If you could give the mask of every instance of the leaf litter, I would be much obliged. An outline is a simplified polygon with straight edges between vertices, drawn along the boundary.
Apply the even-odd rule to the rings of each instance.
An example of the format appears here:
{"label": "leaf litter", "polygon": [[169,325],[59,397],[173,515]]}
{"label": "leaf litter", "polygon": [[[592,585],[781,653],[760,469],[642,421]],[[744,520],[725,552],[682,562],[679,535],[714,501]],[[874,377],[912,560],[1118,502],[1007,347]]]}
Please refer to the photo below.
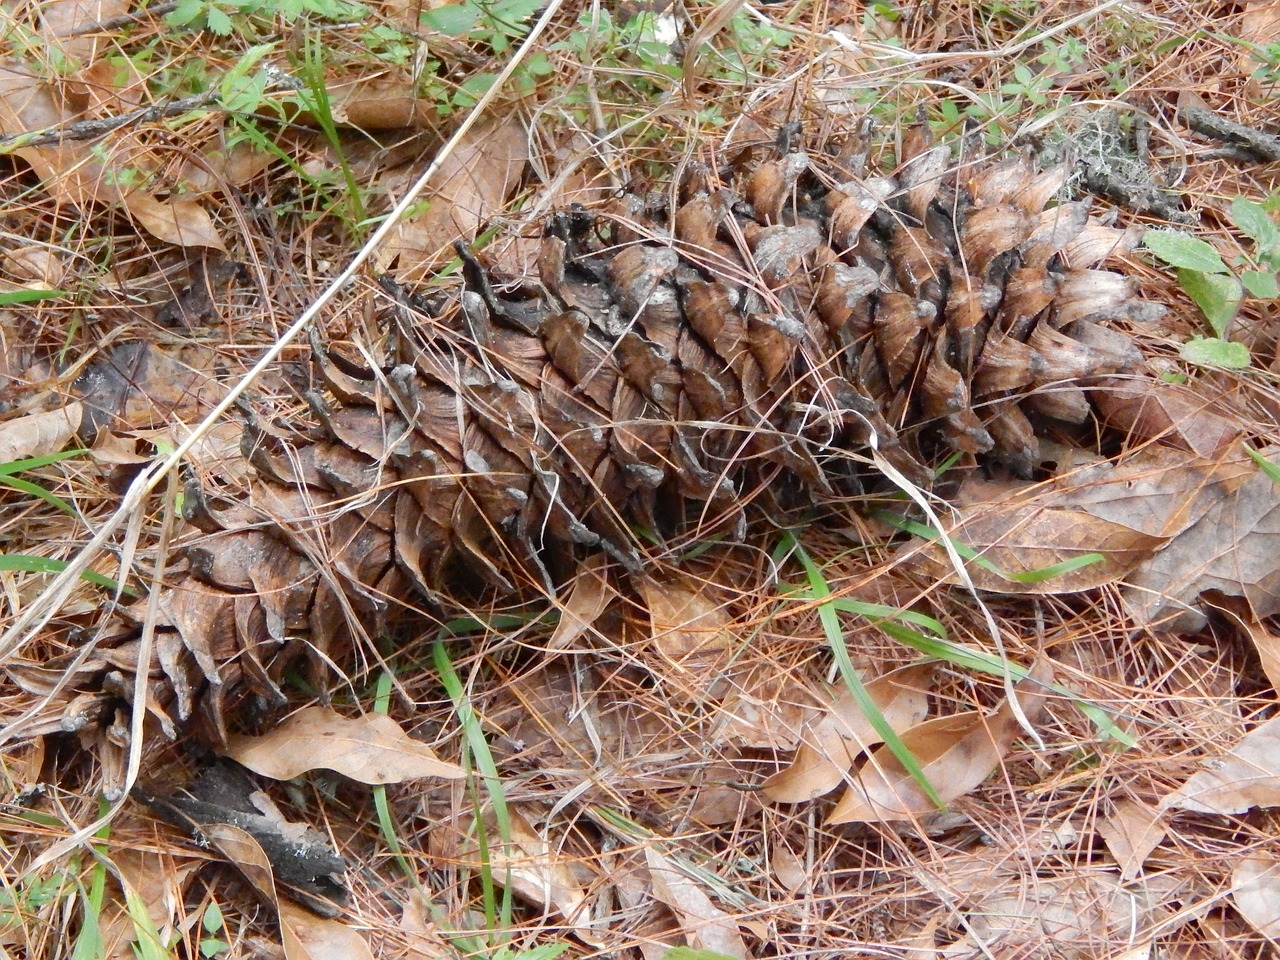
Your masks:
{"label": "leaf litter", "polygon": [[[934,758],[948,809],[915,802],[830,676],[812,610],[774,608],[744,585],[772,582],[742,555],[710,549],[713,564],[660,571],[644,596],[617,590],[606,570],[582,576],[555,628],[520,627],[457,651],[518,816],[507,863],[524,888],[515,923],[547,942],[569,939],[577,956],[602,949],[660,958],[668,945],[732,956],[806,952],[858,940],[949,956],[1025,955],[1049,948],[1056,956],[1240,955],[1274,934],[1274,843],[1256,826],[1275,804],[1266,752],[1274,638],[1270,491],[1238,456],[1243,439],[1274,440],[1203,380],[1182,385],[1140,377],[1101,384],[1092,396],[1108,425],[1130,443],[1113,462],[1062,469],[1030,498],[992,485],[965,490],[953,536],[981,551],[998,573],[975,567],[1014,661],[1029,665],[1051,649],[1059,684],[1112,709],[1138,745],[1121,752],[1054,695],[1043,698],[1037,722],[1047,753],[1016,738],[996,688],[951,662],[917,666],[866,616],[842,614],[854,662],[895,730]],[[65,227],[90,212],[113,243],[139,244],[115,259],[88,315],[59,300],[2,320],[16,358],[41,341],[50,353],[134,334],[160,362],[79,399],[111,411],[94,456],[123,480],[221,397],[218,387],[283,319],[264,303],[259,317],[197,310],[196,339],[223,322],[236,345],[200,354],[177,348],[129,310],[164,298],[177,266],[206,248],[248,259],[222,185],[256,182],[278,201],[295,187],[265,153],[188,127],[182,175],[142,122],[97,151],[78,141],[17,149],[38,215],[23,239],[52,243],[6,251],[5,268],[19,283],[63,283],[87,262]],[[465,929],[477,918],[475,891],[426,853],[424,803],[462,822],[474,810],[425,770],[461,770],[461,747],[445,735],[435,767],[403,731],[456,729],[429,678],[399,675],[393,722],[349,737],[378,760],[366,768],[327,744],[324,721],[273,743],[271,728],[254,730],[268,768],[302,781],[272,789],[272,796],[327,778],[328,760],[382,783],[410,866],[433,883],[444,912]],[[370,939],[390,953],[432,924],[412,919],[415,896],[387,865],[374,817],[333,804],[323,815],[357,819],[350,848],[383,885],[337,922],[307,914],[272,892],[271,861],[230,826],[211,827],[224,856],[239,861],[278,918],[285,956],[371,956]],[[0,92],[5,133],[78,123],[148,103],[138,76],[111,70],[102,36],[74,31],[125,10],[107,3],[46,4],[42,38],[74,61],[62,87],[9,63]],[[135,670],[139,608],[109,621],[131,640],[80,648],[102,596],[84,593],[36,659],[4,664],[20,707],[47,695],[35,772],[13,774],[15,790],[49,777],[54,759],[100,718],[122,716],[123,684],[82,701],[57,700],[58,675],[100,672],[88,662]],[[455,240],[515,219],[509,201],[529,185],[530,125],[502,118],[469,145],[469,164],[402,233],[397,270],[420,273]],[[286,600],[296,567],[161,609],[185,618],[181,635],[159,622],[160,672],[184,678],[176,703],[148,702],[156,719],[196,712],[200,692],[232,669],[295,698],[294,680],[245,659],[229,669],[213,652],[249,592],[271,597],[270,644],[296,643],[297,623]],[[987,649],[964,594],[921,558],[875,551],[868,519],[849,513],[859,552],[822,524],[804,536],[839,592],[873,576],[893,583],[894,605],[929,613],[965,646]],[[25,384],[5,383],[5,423],[17,457],[66,446],[77,410],[57,392],[35,396],[38,367],[8,360]],[[366,132],[420,119],[411,82],[344,81],[335,120]],[[281,257],[279,292],[305,287],[348,250],[312,220],[265,258]],[[285,437],[302,412],[307,385],[287,370],[255,400]],[[238,436],[192,464],[235,490]],[[93,790],[68,776],[54,811],[88,823]],[[55,837],[25,820],[2,842],[19,863]],[[310,172],[323,171],[332,147],[305,136],[280,138]],[[854,782],[868,824],[909,812],[891,828],[834,823],[858,807],[829,793]],[[50,525],[15,534],[14,546],[74,543],[81,532]],[[328,331],[372,341],[358,306],[325,318]],[[1097,552],[1103,559],[1033,583],[1000,575],[1033,573]],[[208,888],[169,877],[166,895],[195,906]],[[379,143],[360,169],[395,190]],[[3,573],[8,615],[26,603],[28,586]],[[1257,40],[1258,4],[1239,21],[1241,38]],[[352,688],[321,669],[327,696],[346,697]],[[77,497],[91,522],[107,488]],[[982,74],[992,61],[965,49],[964,68]],[[1190,176],[1223,177],[1193,153]],[[918,29],[908,18],[895,39],[919,45]],[[343,658],[341,647],[321,645],[314,662]],[[334,718],[332,709],[311,705],[300,716]],[[1254,68],[1234,45],[1223,61]],[[254,727],[231,701],[217,710]],[[377,610],[378,584],[356,603]],[[775,116],[766,112],[761,143],[774,136]],[[547,913],[577,926],[538,926]],[[434,941],[427,956],[457,955]]]}

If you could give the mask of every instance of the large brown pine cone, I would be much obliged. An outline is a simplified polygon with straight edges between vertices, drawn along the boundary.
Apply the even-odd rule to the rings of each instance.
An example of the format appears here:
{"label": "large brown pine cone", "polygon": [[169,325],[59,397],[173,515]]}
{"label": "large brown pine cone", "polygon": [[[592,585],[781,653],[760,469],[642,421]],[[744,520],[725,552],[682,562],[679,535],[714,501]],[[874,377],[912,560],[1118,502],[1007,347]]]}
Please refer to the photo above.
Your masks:
{"label": "large brown pine cone", "polygon": [[274,699],[283,656],[267,656],[305,630],[310,650],[331,651],[353,619],[376,631],[389,605],[448,594],[554,587],[587,551],[602,551],[630,569],[641,565],[641,531],[670,538],[735,530],[745,501],[782,480],[820,500],[867,474],[864,453],[873,439],[885,460],[919,483],[928,479],[922,464],[950,450],[998,460],[1025,475],[1037,464],[1036,418],[1081,422],[1089,415],[1086,382],[1137,363],[1135,346],[1112,322],[1145,318],[1158,308],[1136,299],[1132,281],[1096,265],[1133,240],[1091,218],[1086,202],[1054,203],[1066,171],[1037,171],[1026,158],[956,168],[946,147],[929,147],[917,136],[896,176],[857,179],[831,161],[780,150],[731,184],[700,168],[666,197],[627,193],[606,210],[565,214],[548,226],[537,276],[501,290],[469,256],[462,294],[421,300],[388,283],[388,339],[376,369],[341,344],[312,344],[322,389],[308,394],[314,422],[309,431],[278,429],[251,418],[244,448],[261,476],[250,499],[219,508],[193,483],[186,498],[187,518],[208,535],[187,549],[193,582],[167,592],[164,667],[178,694],[169,710],[183,719],[203,700],[220,736],[225,696],[242,676]]}

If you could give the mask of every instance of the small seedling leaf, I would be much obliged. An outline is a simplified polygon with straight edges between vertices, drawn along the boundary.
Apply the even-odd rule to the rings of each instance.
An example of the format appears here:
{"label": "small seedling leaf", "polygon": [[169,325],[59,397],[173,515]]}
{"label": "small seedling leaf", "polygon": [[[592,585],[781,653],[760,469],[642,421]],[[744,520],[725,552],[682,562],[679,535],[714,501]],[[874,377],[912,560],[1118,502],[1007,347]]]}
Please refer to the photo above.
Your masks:
{"label": "small seedling leaf", "polygon": [[1236,312],[1243,295],[1241,283],[1235,277],[1218,275],[1191,269],[1178,269],[1179,283],[1205,315],[1217,336],[1225,337],[1228,326]]}
{"label": "small seedling leaf", "polygon": [[1216,249],[1205,241],[1179,231],[1165,230],[1148,230],[1143,237],[1143,244],[1158,258],[1171,266],[1210,273],[1227,274],[1229,270]]}
{"label": "small seedling leaf", "polygon": [[479,8],[471,4],[452,4],[424,12],[421,18],[424,24],[430,28],[451,37],[463,36],[473,29],[479,18]]}
{"label": "small seedling leaf", "polygon": [[1182,345],[1180,355],[1183,360],[1201,366],[1217,367],[1227,369],[1247,369],[1250,365],[1251,359],[1248,347],[1243,344],[1230,342],[1216,338],[1196,338]]}
{"label": "small seedling leaf", "polygon": [[1251,458],[1257,463],[1264,473],[1269,478],[1278,485],[1280,485],[1280,466],[1267,459],[1263,454],[1245,444],[1244,448]]}
{"label": "small seedling leaf", "polygon": [[1272,249],[1280,246],[1280,229],[1261,205],[1242,196],[1237,196],[1232,202],[1230,210],[1232,220],[1259,248]]}
{"label": "small seedling leaf", "polygon": [[1241,273],[1240,280],[1247,291],[1253,296],[1265,299],[1280,298],[1280,284],[1275,273],[1269,271],[1253,270],[1246,270]]}

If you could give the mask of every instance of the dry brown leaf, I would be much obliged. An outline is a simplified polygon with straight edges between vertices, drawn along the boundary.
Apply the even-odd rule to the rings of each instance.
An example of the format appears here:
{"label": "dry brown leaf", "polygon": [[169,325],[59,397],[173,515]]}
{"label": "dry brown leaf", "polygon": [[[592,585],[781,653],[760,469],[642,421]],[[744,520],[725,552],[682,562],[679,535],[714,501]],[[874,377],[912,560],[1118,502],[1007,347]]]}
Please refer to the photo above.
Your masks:
{"label": "dry brown leaf", "polygon": [[[1200,477],[1197,464],[1188,464],[1181,474],[1191,481],[1171,479],[1194,497],[1189,500],[1186,516],[1190,522],[1160,551],[1137,567],[1128,578],[1123,600],[1132,617],[1142,625],[1159,622],[1163,629],[1193,631],[1202,627],[1206,619],[1197,606],[1201,593],[1216,591],[1225,597],[1240,597],[1247,603],[1250,623],[1280,613],[1280,488],[1244,453],[1214,465],[1206,478]],[[1276,450],[1262,451],[1274,462]]]}
{"label": "dry brown leaf", "polygon": [[732,916],[714,905],[701,886],[682,873],[663,856],[651,848],[646,848],[645,853],[653,885],[654,895],[674,912],[688,946],[694,949],[711,951],[742,960],[748,957],[745,943]]}
{"label": "dry brown leaf", "polygon": [[40,6],[40,35],[59,49],[67,57],[87,63],[93,60],[99,47],[107,42],[102,31],[89,29],[99,22],[128,13],[129,5],[125,0],[49,0]]}
{"label": "dry brown leaf", "polygon": [[574,644],[601,616],[616,593],[608,582],[606,574],[607,558],[604,554],[596,554],[580,565],[568,597],[560,609],[560,618],[548,644],[550,650],[563,650]]}
{"label": "dry brown leaf", "polygon": [[1010,957],[1052,956],[1061,960],[1092,960],[1099,957],[1117,958],[1124,947],[1126,956],[1134,956],[1134,935],[1151,937],[1149,931],[1162,911],[1159,904],[1123,887],[1112,875],[1075,873],[1060,877],[1039,878],[1015,894],[980,897],[969,912],[970,932],[946,951],[949,957],[981,956]]}
{"label": "dry brown leaf", "polygon": [[1157,380],[1114,380],[1105,380],[1094,394],[1094,400],[1105,422],[1130,436],[1134,441],[1155,439],[1209,459],[1217,458],[1241,439],[1245,431],[1238,419],[1224,415],[1225,406],[1214,402],[1203,390]]}
{"label": "dry brown leaf", "polygon": [[286,960],[373,960],[373,955],[364,939],[353,929],[338,921],[320,917],[303,908],[278,897],[270,862],[262,847],[245,831],[227,824],[211,824],[202,829],[211,844],[239,869],[263,898],[277,909]]}
{"label": "dry brown leaf", "polygon": [[1162,800],[1161,809],[1173,808],[1215,814],[1241,814],[1257,806],[1266,807],[1280,806],[1280,716],[1270,720],[1246,734],[1223,756],[1206,761],[1205,768],[1195,774],[1185,783]]}
{"label": "dry brown leaf", "polygon": [[1121,879],[1129,881],[1138,875],[1146,859],[1165,837],[1167,833],[1160,824],[1160,810],[1140,801],[1131,799],[1123,799],[1116,802],[1112,814],[1099,824],[1098,831],[1121,870]]}
{"label": "dry brown leaf", "polygon": [[[1007,700],[990,716],[975,712],[930,720],[904,733],[900,739],[920,765],[929,782],[944,803],[949,803],[980,785],[999,765],[1021,730],[1017,715]],[[874,750],[828,817],[827,823],[896,821],[934,813],[938,809],[922,788],[886,746]],[[1015,687],[1020,707],[1028,720],[1034,722],[1044,706],[1044,686],[1052,677],[1051,662],[1042,659],[1033,667],[1028,678]]]}
{"label": "dry brown leaf", "polygon": [[1273,941],[1280,940],[1280,860],[1273,855],[1259,851],[1238,861],[1232,873],[1231,882],[1231,897],[1238,911],[1258,933]]}
{"label": "dry brown leaf", "polygon": [[1054,481],[1048,498],[1051,503],[1078,507],[1099,518],[1126,526],[1149,536],[1167,540],[1176,537],[1192,525],[1207,508],[1224,494],[1222,483],[1232,484],[1252,471],[1242,463],[1225,470],[1219,461],[1191,457],[1179,450],[1161,445],[1150,445],[1117,462],[1102,462],[1072,470]]}
{"label": "dry brown leaf", "polygon": [[[1244,11],[1239,20],[1238,38],[1249,44],[1267,45],[1273,43],[1280,34],[1280,0],[1248,0],[1243,5]],[[1257,69],[1257,55],[1243,44],[1237,55],[1237,69],[1241,75],[1249,78],[1247,87],[1254,96],[1264,95],[1265,85]]]}
{"label": "dry brown leaf", "polygon": [[737,646],[736,636],[728,629],[728,616],[697,584],[673,579],[660,582],[646,578],[637,585],[649,612],[654,646],[665,658],[677,664],[701,669],[718,664]]}
{"label": "dry brown leaf", "polygon": [[[96,203],[122,205],[142,227],[168,243],[215,248],[225,253],[225,247],[207,212],[192,200],[161,200],[125,185],[132,179],[116,175],[119,169],[127,168],[145,174],[160,164],[126,132],[105,160],[88,143],[67,139],[54,145],[17,148],[14,153],[31,166],[47,191],[85,211]],[[83,119],[83,111],[72,107],[65,98],[60,98],[50,85],[28,71],[12,64],[0,66],[0,129],[16,132],[40,130]]]}
{"label": "dry brown leaf", "polygon": [[[1009,502],[960,508],[957,520],[945,530],[949,537],[977,551],[1006,577],[972,562],[966,566],[973,583],[981,589],[1012,594],[1056,595],[1092,589],[1121,579],[1165,541],[1124,524],[1099,517],[1084,508],[1053,502],[1058,494],[1035,496],[1024,489]],[[910,543],[905,549],[913,553],[912,562],[932,577],[957,583],[957,575],[944,549],[939,544],[922,553]],[[1094,553],[1102,554],[1101,560],[1047,579],[1024,582],[1007,578],[1043,569]]]}
{"label": "dry brown leaf", "polygon": [[790,894],[794,894],[809,881],[809,873],[800,859],[785,842],[779,841],[772,846],[770,861],[773,872],[777,880]]}
{"label": "dry brown leaf", "polygon": [[388,131],[429,125],[438,120],[436,101],[416,97],[414,84],[406,80],[361,78],[358,82],[345,85],[330,91],[332,99],[330,108],[334,122],[368,132]]}
{"label": "dry brown leaf", "polygon": [[26,416],[0,424],[0,464],[58,452],[64,449],[80,428],[83,415],[83,405],[77,401],[55,410]]}
{"label": "dry brown leaf", "polygon": [[[556,912],[571,924],[578,922],[584,927],[590,924],[585,891],[574,875],[569,857],[558,853],[539,833],[528,818],[517,808],[509,806],[510,843],[502,843],[496,818],[491,810],[485,812],[485,827],[488,838],[488,861],[495,883],[508,885],[517,896],[545,912]],[[478,845],[472,835],[459,854],[460,858],[479,869],[483,861]]]}
{"label": "dry brown leaf", "polygon": [[766,669],[755,669],[744,660],[738,669],[731,667],[727,678],[729,689],[720,703],[715,726],[708,734],[709,743],[784,751],[795,750],[800,743],[805,723],[826,713],[815,703],[815,695],[809,686],[782,672]]}
{"label": "dry brown leaf", "polygon": [[374,956],[364,938],[353,928],[337,920],[322,918],[287,900],[281,900],[278,905],[282,942],[287,960],[374,960]]}
{"label": "dry brown leaf", "polygon": [[[1163,620],[1165,628],[1194,631],[1204,624],[1196,605],[1204,591],[1246,599],[1252,623],[1280,611],[1280,490],[1243,451],[1224,459],[1209,460],[1153,443],[1120,461],[1074,469],[1046,485],[1030,489],[990,483],[968,484],[962,491],[961,520],[947,531],[1009,573],[1034,569],[1094,550],[1103,553],[1104,561],[1034,584],[1013,583],[971,563],[968,570],[979,587],[1009,593],[1061,593],[1125,578],[1124,598],[1130,614],[1143,625],[1181,614],[1181,620]],[[917,553],[915,563],[938,578],[955,579],[939,546],[922,553],[916,545],[903,548]]]}
{"label": "dry brown leaf", "polygon": [[211,248],[226,254],[226,247],[207,210],[197,202],[189,200],[173,200],[163,201],[140,191],[133,191],[121,196],[120,201],[136,223],[160,240],[179,246]]}
{"label": "dry brown leaf", "polygon": [[452,244],[457,240],[467,242],[475,238],[482,224],[500,211],[522,178],[528,159],[527,134],[519,122],[513,118],[499,125],[477,125],[440,167],[429,208],[420,216],[399,226],[386,246],[387,262],[399,258],[397,276],[406,283],[419,279],[438,261],[453,258]]}
{"label": "dry brown leaf", "polygon": [[348,719],[327,708],[312,705],[299,711],[261,737],[237,735],[229,739],[227,755],[257,773],[280,780],[288,780],[314,769],[329,769],[364,783],[384,784],[429,777],[456,779],[466,776],[461,767],[439,759],[427,745],[408,736],[394,720],[379,713]]}
{"label": "dry brown leaf", "polygon": [[[765,780],[762,790],[766,798],[776,803],[795,803],[808,801],[825,794],[840,784],[860,753],[882,742],[848,687],[842,685],[829,690],[827,709],[803,732],[801,744],[791,765]],[[931,663],[913,665],[896,670],[866,684],[867,692],[893,730],[900,731],[919,725],[928,712],[928,691],[937,666]]]}

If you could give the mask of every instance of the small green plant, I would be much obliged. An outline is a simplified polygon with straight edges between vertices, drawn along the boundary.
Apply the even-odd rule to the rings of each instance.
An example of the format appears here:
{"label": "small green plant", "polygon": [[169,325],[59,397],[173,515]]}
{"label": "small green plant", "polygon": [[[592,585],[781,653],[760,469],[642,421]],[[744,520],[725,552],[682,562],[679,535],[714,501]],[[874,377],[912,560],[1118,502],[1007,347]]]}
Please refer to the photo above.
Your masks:
{"label": "small green plant", "polygon": [[274,18],[279,17],[289,24],[303,17],[311,17],[333,21],[359,21],[368,15],[368,10],[361,5],[340,0],[180,0],[165,19],[170,26],[207,30],[219,36],[246,32],[246,20],[255,17]]}
{"label": "small green plant", "polygon": [[[549,48],[554,52],[564,51],[580,62],[592,63],[607,81],[597,92],[601,100],[642,107],[642,113],[684,80],[684,61],[679,52],[680,30],[671,15],[645,10],[624,21],[616,21],[606,8],[584,10],[578,20],[579,30]],[[715,44],[702,58],[701,73],[707,80],[745,84],[776,50],[788,47],[794,36],[788,29],[757,20],[741,11],[733,16],[723,32],[724,42]],[[721,126],[726,120],[718,104],[710,104],[699,117],[699,121]],[[575,107],[585,103],[584,90],[568,91],[564,103]],[[627,111],[624,107],[621,119],[625,124]],[[585,122],[590,118],[583,112],[579,118]]]}
{"label": "small green plant", "polygon": [[1260,203],[1238,195],[1232,202],[1228,211],[1232,222],[1252,242],[1252,251],[1233,257],[1229,265],[1214,246],[1185,232],[1162,229],[1147,230],[1143,241],[1148,250],[1161,261],[1175,268],[1179,284],[1203,313],[1213,332],[1214,337],[1196,337],[1182,346],[1181,355],[1186,362],[1242,370],[1252,362],[1247,345],[1228,340],[1229,327],[1246,295],[1261,299],[1280,299],[1280,229],[1271,213],[1280,207],[1280,191]]}
{"label": "small green plant", "polygon": [[63,872],[56,872],[46,877],[29,877],[12,886],[0,887],[0,931],[19,927],[28,918],[38,913],[45,905],[63,895],[68,882]]}
{"label": "small green plant", "polygon": [[200,940],[199,947],[201,956],[207,960],[225,955],[229,949],[229,943],[220,936],[224,931],[225,923],[221,909],[216,902],[211,902],[202,913],[201,926],[205,936]]}

